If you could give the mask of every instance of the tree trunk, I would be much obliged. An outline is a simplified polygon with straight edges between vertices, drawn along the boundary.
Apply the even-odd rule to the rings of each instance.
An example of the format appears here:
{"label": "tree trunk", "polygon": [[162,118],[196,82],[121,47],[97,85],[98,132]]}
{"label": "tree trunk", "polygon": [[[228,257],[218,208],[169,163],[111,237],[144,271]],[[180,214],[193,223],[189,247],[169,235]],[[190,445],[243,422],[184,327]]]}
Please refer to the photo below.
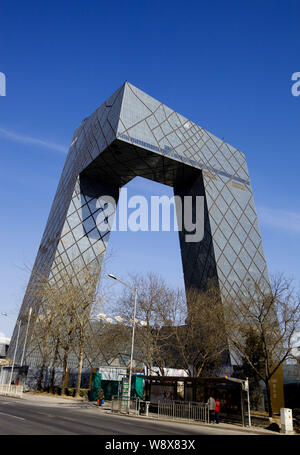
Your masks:
{"label": "tree trunk", "polygon": [[37,387],[40,392],[42,389],[42,385],[44,377],[45,369],[45,360],[43,360],[40,373]]}
{"label": "tree trunk", "polygon": [[52,368],[50,384],[50,391],[53,395],[54,391],[55,376],[56,370],[56,366],[58,354],[59,348],[59,340],[57,340],[53,361]]}
{"label": "tree trunk", "polygon": [[267,380],[265,381],[266,389],[267,399],[268,409],[269,417],[272,417],[273,413],[272,406],[270,390],[270,387],[269,380]]}
{"label": "tree trunk", "polygon": [[81,343],[80,345],[79,362],[78,366],[78,370],[76,386],[76,390],[75,397],[79,397],[80,395],[80,389],[82,372],[83,360],[83,347]]}
{"label": "tree trunk", "polygon": [[67,369],[67,365],[69,350],[69,348],[66,348],[64,352],[63,363],[63,368],[62,385],[62,395],[66,394],[65,393],[66,384],[65,384]]}
{"label": "tree trunk", "polygon": [[42,389],[42,385],[44,377],[46,364],[47,358],[47,350],[46,352],[48,340],[48,336],[46,336],[43,342],[43,347],[42,354],[43,352],[42,361],[41,370],[37,387],[40,392]]}

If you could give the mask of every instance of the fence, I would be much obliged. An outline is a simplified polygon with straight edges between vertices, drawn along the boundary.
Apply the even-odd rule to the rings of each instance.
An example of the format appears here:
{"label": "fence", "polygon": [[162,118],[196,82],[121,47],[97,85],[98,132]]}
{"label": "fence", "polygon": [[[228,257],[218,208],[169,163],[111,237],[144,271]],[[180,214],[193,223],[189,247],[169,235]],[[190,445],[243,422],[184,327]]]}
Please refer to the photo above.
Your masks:
{"label": "fence", "polygon": [[187,420],[200,421],[205,423],[209,423],[209,411],[207,403],[191,402],[174,401],[166,402],[158,401],[158,418],[186,419]]}
{"label": "fence", "polygon": [[[209,423],[209,409],[207,403],[192,402],[174,401],[165,402],[159,401],[157,409],[157,418],[182,419],[190,421],[197,421],[207,423]],[[116,412],[139,415],[142,403],[147,403],[142,401],[138,398],[133,400],[128,398],[113,396],[112,401],[111,411]],[[146,415],[148,415],[148,405],[147,407]]]}
{"label": "fence", "polygon": [[112,412],[129,413],[138,415],[139,414],[140,404],[140,400],[139,398],[135,399],[129,399],[128,397],[124,397],[112,396],[112,406],[111,408]]}
{"label": "fence", "polygon": [[0,395],[17,397],[22,398],[23,396],[23,385],[7,385],[1,384],[0,387]]}

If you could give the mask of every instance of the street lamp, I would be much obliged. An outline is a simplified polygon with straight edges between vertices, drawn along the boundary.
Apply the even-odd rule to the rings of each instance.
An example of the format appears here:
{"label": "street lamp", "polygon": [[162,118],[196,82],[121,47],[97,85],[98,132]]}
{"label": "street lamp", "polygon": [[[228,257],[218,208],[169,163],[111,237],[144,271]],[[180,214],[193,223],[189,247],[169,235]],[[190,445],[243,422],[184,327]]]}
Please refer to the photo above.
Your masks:
{"label": "street lamp", "polygon": [[[19,337],[21,322],[20,320],[17,320],[16,323],[18,325],[17,338],[14,353],[13,360],[10,377],[9,384],[9,391],[11,387],[11,385],[13,374],[15,362],[17,348],[18,346]],[[8,314],[4,312],[2,312],[1,315],[2,315],[9,318]]]}
{"label": "street lamp", "polygon": [[134,311],[132,325],[132,336],[131,345],[130,366],[129,374],[128,387],[129,394],[128,405],[128,413],[129,411],[130,398],[131,392],[132,372],[133,357],[134,343],[135,331],[136,319],[136,315],[137,295],[137,287],[133,288],[127,284],[120,280],[114,275],[112,274],[108,274],[109,277],[119,282],[128,288],[132,290],[134,290]]}
{"label": "street lamp", "polygon": [[25,337],[23,349],[21,361],[20,365],[22,368],[23,364],[23,363],[25,351],[27,340],[29,325],[32,312],[32,307],[30,307],[29,310],[27,324]]}

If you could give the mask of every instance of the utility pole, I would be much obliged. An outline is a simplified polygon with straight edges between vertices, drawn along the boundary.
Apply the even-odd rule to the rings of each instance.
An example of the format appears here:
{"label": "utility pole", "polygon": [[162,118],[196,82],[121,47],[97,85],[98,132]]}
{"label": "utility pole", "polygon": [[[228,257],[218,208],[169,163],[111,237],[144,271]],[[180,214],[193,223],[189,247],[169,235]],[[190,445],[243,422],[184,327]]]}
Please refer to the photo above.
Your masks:
{"label": "utility pole", "polygon": [[16,323],[18,325],[17,338],[14,353],[13,361],[11,369],[10,379],[9,384],[9,391],[11,387],[12,377],[13,379],[13,374],[15,363],[16,353],[18,345],[19,337],[21,322],[20,320],[17,320]]}
{"label": "utility pole", "polygon": [[128,288],[132,290],[134,290],[134,308],[133,315],[132,332],[131,345],[130,366],[129,372],[128,389],[128,414],[130,410],[131,383],[132,381],[133,356],[134,347],[135,329],[136,321],[136,317],[137,295],[138,291],[137,287],[133,288],[119,279],[114,275],[112,274],[108,274],[109,277],[119,282]]}
{"label": "utility pole", "polygon": [[25,352],[27,340],[28,332],[30,321],[31,316],[32,312],[32,307],[30,307],[28,315],[28,319],[27,323],[26,332],[24,343],[23,349],[22,356],[20,364],[21,368],[23,365],[23,364]]}
{"label": "utility pole", "polygon": [[244,390],[248,391],[247,392],[247,396],[248,410],[248,420],[249,428],[251,428],[251,420],[250,405],[249,388],[249,382],[248,377],[247,377],[244,384]]}

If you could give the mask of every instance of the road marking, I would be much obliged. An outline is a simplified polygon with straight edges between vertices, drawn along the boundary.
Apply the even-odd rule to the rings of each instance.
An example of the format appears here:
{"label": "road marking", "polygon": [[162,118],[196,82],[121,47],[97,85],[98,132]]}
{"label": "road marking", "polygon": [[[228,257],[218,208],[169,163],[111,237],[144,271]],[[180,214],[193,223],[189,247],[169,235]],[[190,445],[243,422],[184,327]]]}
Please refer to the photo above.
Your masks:
{"label": "road marking", "polygon": [[0,412],[1,415],[5,415],[6,416],[15,418],[21,420],[25,421],[26,419],[24,418],[9,414],[2,412]]}
{"label": "road marking", "polygon": [[0,400],[0,405],[5,404],[6,405],[15,404],[18,402],[16,401],[4,401]]}

